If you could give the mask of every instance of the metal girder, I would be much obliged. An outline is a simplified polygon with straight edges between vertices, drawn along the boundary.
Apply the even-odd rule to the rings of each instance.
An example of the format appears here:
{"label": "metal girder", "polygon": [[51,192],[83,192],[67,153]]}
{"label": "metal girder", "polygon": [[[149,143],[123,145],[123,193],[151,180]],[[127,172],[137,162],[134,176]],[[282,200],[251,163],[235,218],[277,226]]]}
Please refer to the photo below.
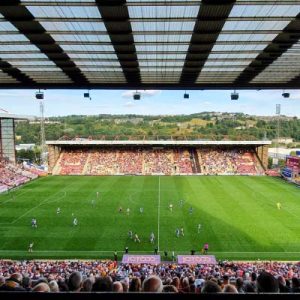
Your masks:
{"label": "metal girder", "polygon": [[[126,1],[120,0],[111,1],[107,1],[95,0],[96,4],[98,8],[105,26],[106,26],[107,32],[110,36],[111,43],[115,50],[115,53],[118,58],[125,77],[128,83],[136,83],[136,84],[141,82],[139,67],[134,41],[132,30],[129,18],[129,13],[126,5]],[[117,20],[122,20],[123,27],[126,28],[128,33],[121,33],[124,37],[126,34],[126,41],[124,45],[124,51],[118,46],[119,40],[113,35],[114,31],[111,25],[110,27],[109,19],[111,15],[112,11],[114,11],[114,18]],[[129,59],[136,62],[133,72],[128,72],[127,67],[125,60]],[[126,52],[126,59],[120,55],[121,53],[125,54],[123,53]],[[119,9],[113,9],[117,5]],[[109,5],[109,3],[115,4],[113,6]]]}
{"label": "metal girder", "polygon": [[[289,49],[290,56],[286,65],[281,60],[274,65],[274,74],[287,71],[297,74],[298,62],[290,57],[299,58],[299,48],[290,48],[300,40],[300,16],[293,18],[294,13],[291,8],[285,9],[280,17],[276,5],[300,5],[300,1],[268,1],[198,0],[155,1],[97,0],[91,2],[65,1],[39,1],[1,0],[0,5],[0,28],[0,69],[17,80],[18,84],[7,82],[0,83],[0,87],[41,88],[152,88],[181,89],[228,88],[295,88],[299,85],[300,75],[285,84],[288,79],[277,82],[254,83],[250,81]],[[90,17],[89,13],[78,16],[66,7],[88,7],[87,13],[98,9],[102,17]],[[274,27],[267,30],[250,25],[252,21],[274,21]],[[55,77],[55,66],[59,67],[67,76],[66,83],[52,82]],[[182,6],[177,15],[175,8],[174,15],[166,9],[160,14],[160,8],[164,6]],[[250,22],[239,28],[224,25],[227,21],[239,21],[237,27],[243,22]],[[154,26],[162,22],[174,22],[174,30],[169,28],[164,31],[164,26]],[[260,4],[271,6],[264,17],[259,9]],[[192,6],[193,13],[181,13],[183,6]],[[243,11],[230,14],[235,6],[243,6]],[[283,29],[281,25],[276,26],[276,20],[290,24]],[[25,35],[29,41],[17,38],[10,35]],[[145,8],[149,6],[155,6],[150,15]],[[133,8],[144,6],[143,14]],[[42,10],[30,8],[27,6],[41,6]],[[11,23],[19,31],[12,30],[7,21]],[[272,34],[273,36],[254,36],[256,34]],[[38,83],[29,77],[40,79],[42,83]],[[77,35],[90,35],[94,37],[81,37]],[[269,22],[264,28],[272,27]],[[256,6],[252,14],[251,6]],[[183,22],[191,22],[186,27]],[[101,35],[106,35],[105,39],[101,40]],[[155,35],[149,39],[146,35]],[[179,35],[188,35],[179,39]],[[48,14],[48,7],[53,7]],[[244,8],[250,4],[249,10]],[[44,25],[43,20],[50,23]],[[251,36],[243,37],[235,34]],[[60,11],[59,6],[65,6]],[[34,44],[37,48],[28,46]],[[223,30],[224,26],[230,30]]]}
{"label": "metal girder", "polygon": [[16,80],[25,84],[30,84],[28,85],[34,84],[34,81],[29,77],[23,73],[18,69],[12,66],[12,65],[5,61],[1,59],[0,60],[0,70],[4,71],[3,72],[16,79]]}
{"label": "metal girder", "polygon": [[236,85],[232,83],[222,83],[214,82],[191,84],[180,84],[179,82],[169,83],[143,83],[139,84],[119,83],[106,83],[102,82],[89,84],[88,86],[84,84],[78,84],[72,83],[68,84],[64,83],[34,83],[32,84],[28,83],[16,84],[4,83],[0,85],[0,89],[87,89],[85,88],[94,89],[154,89],[177,90],[212,90],[216,89],[229,90],[236,89],[241,90],[245,89],[249,90],[268,89],[299,89],[300,81],[293,83],[281,83],[283,82],[265,84],[261,83],[249,84],[247,83],[239,85]]}
{"label": "metal girder", "polygon": [[[64,73],[73,81],[76,83],[83,83],[88,84],[87,80],[81,72],[72,61],[69,57],[57,43],[34,18],[34,17],[28,10],[26,6],[20,5],[22,1],[13,1],[15,5],[11,7],[5,6],[0,6],[0,13],[4,16],[7,21],[11,22],[19,31],[19,33],[24,34],[30,41],[35,46],[40,49],[41,53],[45,54],[50,60],[54,62],[57,67],[61,68]],[[34,30],[43,36],[43,40],[47,41],[47,45],[38,43],[39,41],[30,36],[26,34],[26,29],[30,22],[30,27],[36,29]],[[61,64],[57,57],[58,57],[62,60],[69,62],[69,66],[74,68],[72,72],[68,72],[67,70],[64,70],[65,66]],[[28,21],[25,22],[14,22],[15,16],[21,16]],[[52,54],[55,53],[55,55]]]}
{"label": "metal girder", "polygon": [[[285,52],[289,49],[295,44],[299,41],[300,28],[299,27],[295,36],[291,35],[288,40],[286,40],[284,44],[280,43],[283,37],[287,32],[290,32],[290,28],[294,28],[299,22],[300,18],[300,14],[298,14],[295,19],[292,20],[272,42],[268,44],[268,45],[252,62],[237,78],[234,83],[238,85],[246,82],[250,82],[260,73],[264,70],[270,65]],[[270,60],[265,60],[264,57],[266,54],[269,56]],[[257,67],[258,63],[261,66]]]}
{"label": "metal girder", "polygon": [[[203,66],[204,66],[204,62],[199,62],[198,68],[199,68],[197,72],[190,73],[187,69],[190,59],[190,54],[195,52],[193,49],[195,46],[193,42],[195,38],[194,33],[201,33],[201,30],[196,31],[196,28],[198,28],[198,25],[201,24],[203,16],[208,17],[209,13],[213,14],[211,17],[219,18],[219,20],[215,22],[215,37],[214,42],[217,40],[218,36],[221,32],[225,22],[229,15],[233,6],[236,1],[229,0],[225,0],[221,1],[220,0],[210,1],[207,0],[202,2],[198,13],[197,20],[194,27],[194,31],[192,35],[190,45],[186,57],[185,61],[180,80],[180,84],[191,84],[195,82],[199,75]],[[218,4],[223,9],[215,11],[209,9],[212,4]],[[213,42],[208,48],[207,55],[206,59],[209,55],[209,54],[213,47]]]}

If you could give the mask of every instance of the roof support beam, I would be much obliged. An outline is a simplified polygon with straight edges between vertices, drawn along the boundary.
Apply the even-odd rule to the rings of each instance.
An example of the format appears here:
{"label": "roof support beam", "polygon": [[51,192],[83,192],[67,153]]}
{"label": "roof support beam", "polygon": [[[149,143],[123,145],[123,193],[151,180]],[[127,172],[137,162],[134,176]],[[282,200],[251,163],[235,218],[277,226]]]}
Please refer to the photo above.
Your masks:
{"label": "roof support beam", "polygon": [[[154,89],[177,90],[181,90],[185,89],[190,90],[211,90],[222,89],[226,90],[235,88],[240,90],[245,89],[249,90],[250,89],[254,90],[261,89],[299,89],[299,81],[297,84],[277,82],[276,83],[260,84],[257,83],[253,84],[246,84],[235,86],[232,83],[216,82],[212,81],[203,83],[181,85],[177,82],[171,83],[146,83],[138,84],[110,83],[94,83],[89,84],[88,88],[93,89]],[[0,90],[3,89],[82,89],[87,88],[87,86],[73,83],[61,83],[58,82],[54,83],[36,83],[32,84],[22,83],[24,84],[4,83],[0,84]]]}
{"label": "roof support beam", "polygon": [[[75,64],[63,50],[55,41],[35,19],[34,17],[25,6],[21,5],[21,1],[13,0],[14,6],[0,6],[0,12],[4,17],[8,21],[12,23],[19,31],[19,33],[24,34],[30,41],[35,46],[40,49],[41,53],[45,54],[49,59],[55,63],[57,67],[61,68],[64,73],[73,81],[77,83],[88,85],[88,81],[81,72],[79,68],[77,68]],[[43,36],[43,40],[47,42],[47,45],[41,43],[33,37],[26,33],[27,28],[32,28],[36,32]],[[68,67],[72,68],[72,71],[68,71],[64,69],[66,65],[65,64],[61,65],[60,60],[66,61]],[[15,21],[17,15],[28,21],[22,22]],[[57,58],[61,58],[58,61]]]}
{"label": "roof support beam", "polygon": [[[111,42],[120,63],[125,78],[128,83],[140,84],[141,80],[140,71],[132,31],[128,9],[126,5],[126,0],[96,0],[96,5],[97,5],[108,34],[109,34]],[[120,25],[122,29],[126,30],[126,34],[122,32],[123,45],[119,46],[119,39],[114,35],[121,32],[119,31]],[[113,15],[115,20],[115,21],[122,24],[116,26],[115,22],[108,22]],[[133,67],[132,63],[128,66],[127,60],[136,61],[135,65]],[[126,57],[119,54],[126,52]],[[128,67],[132,68],[129,72]]]}
{"label": "roof support beam", "polygon": [[[68,35],[81,35],[79,34],[88,35],[102,35],[108,33],[105,31],[100,31],[78,30],[63,31],[48,30],[47,33],[53,35],[51,34]],[[220,31],[210,27],[210,25],[214,26],[214,22],[206,22],[208,27],[203,28],[199,29],[194,29],[195,36],[199,38],[204,37],[210,37],[210,35],[219,35]],[[170,32],[162,31],[156,30],[158,31],[146,31],[148,32],[140,31],[135,31],[135,35],[165,35],[163,34],[171,35],[186,34],[190,34],[190,31],[174,31]],[[31,27],[29,22],[25,29],[24,27],[23,33],[34,38],[40,38],[40,30]],[[253,30],[222,30],[222,34],[253,34]],[[132,33],[131,29],[129,32],[126,28],[122,28],[122,30],[110,35],[117,39],[125,34],[130,34]],[[254,33],[261,34],[279,34],[283,31],[277,30],[259,30]],[[299,35],[299,31],[298,28],[292,28],[283,33],[288,34]],[[0,36],[3,35],[15,34],[18,32],[12,31],[0,31]],[[106,22],[113,26],[122,26],[122,22]],[[18,24],[18,21],[15,21],[15,24]],[[28,22],[20,22],[25,24]],[[1,19],[0,22],[1,25]]]}
{"label": "roof support beam", "polygon": [[[295,44],[299,41],[300,27],[300,14],[298,14],[295,19],[292,20],[272,42],[268,44],[268,45],[249,65],[235,80],[234,84],[238,85],[246,83],[250,83],[255,77],[263,71],[285,52],[289,49]],[[292,34],[288,35],[288,39],[285,35],[295,28],[297,29],[296,35]],[[282,40],[285,40],[285,43],[282,43]]]}
{"label": "roof support beam", "polygon": [[[215,32],[214,41],[212,41],[206,52],[207,53],[206,57],[207,59],[211,51],[216,40],[221,32],[225,22],[229,15],[233,6],[236,1],[230,0],[203,0],[198,13],[197,20],[195,24],[188,51],[186,57],[180,80],[180,84],[193,84],[198,77],[203,67],[205,62],[199,61],[198,67],[198,71],[194,72],[193,70],[192,72],[188,70],[189,67],[190,57],[192,53],[195,53],[195,42],[197,39],[195,35],[203,33],[207,30],[205,25],[207,21],[203,21],[202,19],[213,18],[215,19],[214,24],[214,30]],[[215,6],[218,9],[214,9]],[[201,51],[198,52],[201,53]]]}
{"label": "roof support beam", "polygon": [[9,63],[5,61],[0,58],[0,70],[1,70],[5,73],[14,78],[20,82],[24,84],[33,84],[34,82],[32,79],[20,71],[19,69],[15,68]]}

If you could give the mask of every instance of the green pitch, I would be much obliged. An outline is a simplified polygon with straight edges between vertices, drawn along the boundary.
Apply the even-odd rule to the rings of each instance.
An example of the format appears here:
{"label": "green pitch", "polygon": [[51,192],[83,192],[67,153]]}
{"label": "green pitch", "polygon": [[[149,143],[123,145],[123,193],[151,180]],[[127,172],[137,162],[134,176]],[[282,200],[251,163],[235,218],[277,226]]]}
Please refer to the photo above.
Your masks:
{"label": "green pitch", "polygon": [[[188,254],[193,248],[198,254],[203,244],[208,242],[210,246],[210,253],[221,259],[273,259],[300,260],[300,189],[274,178],[263,177],[215,176],[184,176],[180,177],[158,176],[147,177],[139,176],[124,176],[106,177],[63,176],[43,178],[30,183],[19,189],[9,193],[0,195],[0,257],[5,258],[112,258],[113,252],[117,250],[120,259],[125,246],[129,246],[129,253],[153,253],[153,249],[158,246],[161,253],[165,250],[170,254],[174,250],[175,254],[184,253]],[[128,230],[138,233],[141,243],[136,243],[128,237]],[[176,237],[175,229],[184,227],[184,236]],[[148,242],[151,231],[155,234],[155,245]],[[38,229],[31,227],[31,218],[37,218]],[[28,244],[34,242],[33,253],[28,253]],[[78,218],[78,226],[73,226],[73,217]],[[279,211],[276,206],[277,201],[283,205]],[[169,203],[173,203],[173,212],[169,210]],[[202,226],[199,234],[197,229],[199,222]],[[184,205],[180,206],[180,199],[185,200]],[[142,214],[139,210],[140,206],[145,210]],[[126,208],[130,208],[130,215],[126,213]],[[193,213],[188,212],[192,205]],[[58,206],[62,211],[57,214]],[[118,212],[121,205],[123,212]],[[95,196],[98,190],[100,197]]]}

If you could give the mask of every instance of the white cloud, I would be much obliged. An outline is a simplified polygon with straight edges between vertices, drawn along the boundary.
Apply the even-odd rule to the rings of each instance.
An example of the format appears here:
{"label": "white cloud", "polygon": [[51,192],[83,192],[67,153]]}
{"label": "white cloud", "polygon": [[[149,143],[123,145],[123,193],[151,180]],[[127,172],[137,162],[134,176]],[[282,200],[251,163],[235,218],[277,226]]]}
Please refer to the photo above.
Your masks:
{"label": "white cloud", "polygon": [[[288,99],[295,100],[300,100],[300,92],[298,91],[290,91],[290,98]],[[286,100],[288,100],[287,98]]]}
{"label": "white cloud", "polygon": [[135,104],[131,101],[129,101],[125,103],[124,106],[125,107],[130,108],[135,106]]}
{"label": "white cloud", "polygon": [[122,93],[122,97],[125,98],[132,98],[134,94],[136,91],[140,93],[142,97],[151,97],[157,95],[159,95],[161,92],[161,90],[128,90],[130,91],[126,91]]}

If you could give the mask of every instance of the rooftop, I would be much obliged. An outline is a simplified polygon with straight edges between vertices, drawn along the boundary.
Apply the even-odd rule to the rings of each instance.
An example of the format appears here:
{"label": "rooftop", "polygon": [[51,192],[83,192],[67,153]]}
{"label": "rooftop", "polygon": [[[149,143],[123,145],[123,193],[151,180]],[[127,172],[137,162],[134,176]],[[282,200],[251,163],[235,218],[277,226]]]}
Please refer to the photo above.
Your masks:
{"label": "rooftop", "polygon": [[300,0],[284,0],[280,1],[262,0],[253,1],[241,0],[176,0],[168,1],[154,0],[148,1],[136,0],[2,0],[0,4],[0,88],[167,88],[172,89],[231,88],[298,88],[300,81],[300,31]]}

